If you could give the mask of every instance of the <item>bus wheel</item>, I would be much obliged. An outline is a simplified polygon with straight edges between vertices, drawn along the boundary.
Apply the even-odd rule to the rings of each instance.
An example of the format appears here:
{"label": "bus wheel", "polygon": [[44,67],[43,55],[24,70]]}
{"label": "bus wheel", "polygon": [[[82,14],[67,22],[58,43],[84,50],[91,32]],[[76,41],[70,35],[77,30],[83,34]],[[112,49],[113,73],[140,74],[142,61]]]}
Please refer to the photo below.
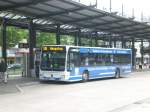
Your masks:
{"label": "bus wheel", "polygon": [[84,71],[86,72],[83,72],[82,77],[82,82],[87,82],[89,80],[89,76],[88,71]]}
{"label": "bus wheel", "polygon": [[118,68],[115,73],[115,77],[116,79],[120,78],[120,70]]}

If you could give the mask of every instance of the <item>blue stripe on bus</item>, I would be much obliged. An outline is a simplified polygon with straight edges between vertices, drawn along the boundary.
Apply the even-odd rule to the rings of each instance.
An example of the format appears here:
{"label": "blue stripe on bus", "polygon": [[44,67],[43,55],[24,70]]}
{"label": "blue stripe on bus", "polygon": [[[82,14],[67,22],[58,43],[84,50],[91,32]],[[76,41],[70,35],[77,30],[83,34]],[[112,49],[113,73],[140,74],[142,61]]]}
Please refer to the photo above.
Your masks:
{"label": "blue stripe on bus", "polygon": [[[105,70],[101,71],[97,70],[98,71],[90,71],[89,75],[90,73],[89,78],[89,79],[93,79],[105,77],[114,77],[115,75],[115,70]],[[79,80],[77,81],[82,80],[82,76],[77,76],[77,78],[75,74],[71,75],[73,76],[70,76],[69,80],[72,81],[76,81]],[[122,72],[126,74],[131,72],[131,69],[127,69],[123,71],[125,72]],[[79,74],[81,74],[80,72]],[[121,74],[123,75],[125,74]]]}
{"label": "blue stripe on bus", "polygon": [[[88,70],[90,75],[99,74],[104,73],[115,72],[115,71],[118,66],[106,66],[108,67],[104,66],[106,67],[102,66],[100,67],[77,67],[73,69],[70,75],[73,76],[77,75],[81,75],[84,71],[84,70]],[[118,67],[124,72],[127,71],[131,71],[131,65],[127,65],[126,66],[122,66]]]}
{"label": "blue stripe on bus", "polygon": [[105,49],[91,48],[80,48],[79,52],[80,50],[80,53],[98,53],[107,54],[105,53],[110,54],[131,54],[131,49],[127,50],[121,49],[123,50],[113,49]]}
{"label": "blue stripe on bus", "polygon": [[[90,75],[89,79],[93,79],[105,77],[113,77],[115,75],[111,74],[102,75],[98,75],[94,74],[96,75]],[[71,77],[70,76],[69,81],[77,81],[78,79],[78,81],[83,79],[81,78],[83,77]]]}
{"label": "blue stripe on bus", "polygon": [[82,80],[82,77],[70,77],[69,80]]}
{"label": "blue stripe on bus", "polygon": [[96,74],[98,75],[90,75],[89,79],[90,77],[90,79],[100,77],[106,77],[110,76],[111,77],[112,76],[113,78],[114,74],[110,74],[100,75]]}

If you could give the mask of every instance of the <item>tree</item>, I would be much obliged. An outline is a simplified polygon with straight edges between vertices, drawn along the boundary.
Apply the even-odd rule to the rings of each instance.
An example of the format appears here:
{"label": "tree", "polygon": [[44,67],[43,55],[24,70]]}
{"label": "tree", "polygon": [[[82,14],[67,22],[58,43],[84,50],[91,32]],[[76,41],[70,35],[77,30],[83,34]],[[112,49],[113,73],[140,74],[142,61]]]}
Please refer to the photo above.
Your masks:
{"label": "tree", "polygon": [[8,48],[13,47],[19,43],[22,39],[27,39],[28,35],[28,31],[23,29],[19,29],[15,27],[7,27],[7,46]]}
{"label": "tree", "polygon": [[74,45],[74,37],[73,36],[65,35],[61,35],[61,44],[64,45]]}
{"label": "tree", "polygon": [[[25,38],[27,38],[28,34],[28,31],[23,29],[19,29],[16,27],[8,26],[6,30],[6,35],[7,41],[6,39],[7,43],[7,48],[13,47],[19,43],[19,41],[20,41]],[[0,28],[0,35],[1,33],[0,38],[0,47],[2,44],[2,37],[1,26]]]}
{"label": "tree", "polygon": [[56,38],[55,40],[56,36],[54,33],[52,33],[38,32],[36,36],[37,36],[36,40],[37,44],[37,47],[41,47],[43,45],[49,44],[50,45],[54,45],[56,42]]}
{"label": "tree", "polygon": [[[13,47],[18,44],[21,40],[26,39],[28,39],[29,35],[29,33],[27,29],[21,29],[16,27],[8,26],[7,27],[7,33],[6,31],[7,35],[6,33],[7,39],[7,48],[9,48]],[[56,43],[56,34],[54,33],[38,32],[36,34],[36,47],[41,47],[43,45],[55,45]],[[73,36],[65,35],[61,35],[60,38],[61,44],[64,45],[74,45],[74,38]],[[0,47],[2,43],[1,40],[3,39],[0,39]],[[1,26],[0,29],[1,31]]]}

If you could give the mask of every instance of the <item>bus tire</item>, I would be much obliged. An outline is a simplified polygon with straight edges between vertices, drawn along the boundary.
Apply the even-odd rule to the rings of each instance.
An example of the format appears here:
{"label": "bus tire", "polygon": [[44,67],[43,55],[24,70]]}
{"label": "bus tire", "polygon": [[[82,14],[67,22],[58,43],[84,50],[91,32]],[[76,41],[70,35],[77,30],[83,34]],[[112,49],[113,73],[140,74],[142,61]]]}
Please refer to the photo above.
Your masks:
{"label": "bus tire", "polygon": [[120,78],[120,70],[118,69],[116,69],[115,76],[116,79]]}
{"label": "bus tire", "polygon": [[83,72],[82,77],[82,82],[87,82],[89,79],[89,72],[87,70]]}

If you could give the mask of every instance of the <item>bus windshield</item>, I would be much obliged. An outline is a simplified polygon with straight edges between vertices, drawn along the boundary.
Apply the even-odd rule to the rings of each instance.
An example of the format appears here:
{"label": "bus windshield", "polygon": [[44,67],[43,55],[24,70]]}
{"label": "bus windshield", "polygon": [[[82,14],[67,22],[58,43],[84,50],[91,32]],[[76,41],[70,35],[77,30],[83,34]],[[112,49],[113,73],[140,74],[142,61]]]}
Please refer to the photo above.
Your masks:
{"label": "bus windshield", "polygon": [[49,51],[47,52],[43,52],[41,58],[41,70],[54,71],[64,71],[65,69],[65,61],[66,53],[64,52],[59,52]]}

